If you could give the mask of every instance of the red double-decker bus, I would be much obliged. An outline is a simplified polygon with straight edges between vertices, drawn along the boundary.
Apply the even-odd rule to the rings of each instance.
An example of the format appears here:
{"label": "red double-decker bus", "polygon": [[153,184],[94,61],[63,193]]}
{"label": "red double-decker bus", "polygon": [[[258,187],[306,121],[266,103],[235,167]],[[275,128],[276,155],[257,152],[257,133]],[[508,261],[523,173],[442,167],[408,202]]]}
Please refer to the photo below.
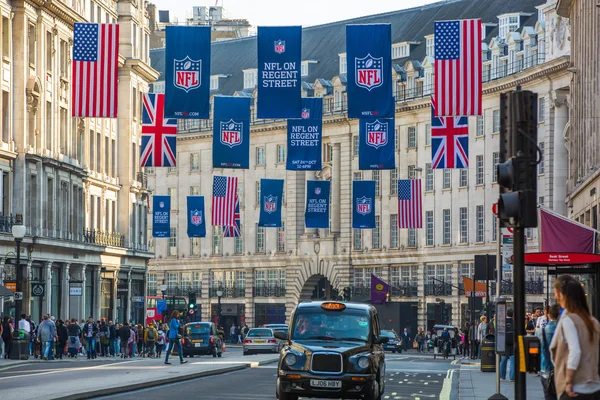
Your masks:
{"label": "red double-decker bus", "polygon": [[[163,296],[147,296],[146,327],[151,323],[157,324],[161,322],[164,316],[159,312],[157,312],[157,303],[159,300],[163,300]],[[165,296],[164,299],[166,303],[165,322],[173,311],[174,310],[178,310],[182,315],[186,315],[187,309],[187,301],[185,297],[181,296]]]}

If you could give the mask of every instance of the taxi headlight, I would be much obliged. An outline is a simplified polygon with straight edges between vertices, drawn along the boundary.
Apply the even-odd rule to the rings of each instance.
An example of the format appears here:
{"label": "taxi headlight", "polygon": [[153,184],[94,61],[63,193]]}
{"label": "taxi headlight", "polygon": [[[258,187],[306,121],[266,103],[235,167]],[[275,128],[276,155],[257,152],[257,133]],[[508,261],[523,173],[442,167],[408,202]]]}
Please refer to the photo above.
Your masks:
{"label": "taxi headlight", "polygon": [[357,364],[360,368],[365,369],[369,366],[369,361],[368,357],[361,357],[360,359],[359,357]]}
{"label": "taxi headlight", "polygon": [[288,366],[292,366],[296,364],[297,360],[297,358],[294,354],[290,353],[285,356],[284,361]]}

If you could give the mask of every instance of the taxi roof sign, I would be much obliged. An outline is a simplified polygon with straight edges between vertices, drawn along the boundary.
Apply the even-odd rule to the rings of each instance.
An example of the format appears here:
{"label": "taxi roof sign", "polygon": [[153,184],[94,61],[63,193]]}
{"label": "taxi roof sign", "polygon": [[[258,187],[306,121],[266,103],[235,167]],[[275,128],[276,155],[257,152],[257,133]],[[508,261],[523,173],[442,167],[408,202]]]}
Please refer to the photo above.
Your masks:
{"label": "taxi roof sign", "polygon": [[346,307],[346,305],[342,303],[334,302],[326,302],[321,305],[321,306],[324,310],[339,311],[343,311]]}

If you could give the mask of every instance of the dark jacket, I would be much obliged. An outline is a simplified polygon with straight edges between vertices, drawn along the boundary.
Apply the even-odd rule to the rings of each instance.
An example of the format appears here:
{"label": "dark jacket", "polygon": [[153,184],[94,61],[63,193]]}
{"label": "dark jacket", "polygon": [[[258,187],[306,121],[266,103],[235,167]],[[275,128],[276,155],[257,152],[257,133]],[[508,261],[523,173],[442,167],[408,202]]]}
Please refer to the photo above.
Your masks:
{"label": "dark jacket", "polygon": [[117,335],[120,339],[123,342],[128,340],[131,334],[130,327],[124,325],[118,330]]}
{"label": "dark jacket", "polygon": [[505,349],[505,355],[507,356],[511,356],[513,355],[514,347],[514,321],[512,317],[507,317],[506,319],[505,336],[505,344],[506,342]]}
{"label": "dark jacket", "polygon": [[66,327],[68,336],[72,336],[81,337],[81,330],[80,326],[76,323],[71,323],[73,324],[70,324]]}
{"label": "dark jacket", "polygon": [[110,337],[111,339],[115,339],[117,336],[117,332],[115,326],[116,325],[112,325],[110,326],[109,327]]}
{"label": "dark jacket", "polygon": [[57,325],[57,330],[58,342],[63,344],[67,342],[68,338],[68,333],[67,328],[64,324],[61,324]]}
{"label": "dark jacket", "polygon": [[97,337],[98,332],[98,328],[96,323],[95,322],[89,323],[86,322],[84,326],[83,332],[83,336],[87,338],[89,333],[90,327],[90,323],[92,326],[92,337],[95,338]]}

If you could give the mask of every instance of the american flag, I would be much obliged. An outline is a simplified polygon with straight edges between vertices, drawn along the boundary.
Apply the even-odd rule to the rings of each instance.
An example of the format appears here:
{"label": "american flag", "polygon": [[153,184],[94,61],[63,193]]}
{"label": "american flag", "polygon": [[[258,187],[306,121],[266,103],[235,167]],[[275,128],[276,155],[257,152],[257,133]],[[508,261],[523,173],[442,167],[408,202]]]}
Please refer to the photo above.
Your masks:
{"label": "american flag", "polygon": [[235,218],[236,204],[235,200],[236,198],[238,178],[237,177],[215,176],[213,179],[212,214],[212,226],[223,226],[227,227],[231,226],[235,226]]}
{"label": "american flag", "polygon": [[223,229],[224,237],[241,237],[241,218],[239,204],[239,198],[236,194],[235,201],[235,211],[234,215],[235,225],[233,226],[224,226]]}
{"label": "american flag", "polygon": [[472,19],[468,20],[459,20],[435,22],[434,32],[435,60],[435,75],[434,92],[439,105],[435,110],[435,116],[465,116],[482,114],[482,60],[481,56],[482,26],[480,19]]}
{"label": "american flag", "polygon": [[176,167],[176,145],[177,119],[164,117],[164,109],[165,99],[164,94],[145,94],[143,98],[142,133],[142,137],[140,161],[142,167]]}
{"label": "american flag", "polygon": [[117,117],[118,99],[118,76],[119,24],[74,23],[73,63],[72,72],[73,87],[72,94],[72,117],[100,117],[113,118]]}
{"label": "american flag", "polygon": [[469,141],[468,130],[468,117],[435,117],[435,102],[433,97],[432,99],[431,147],[432,151],[432,168],[468,168],[468,145]]}
{"label": "american flag", "polygon": [[422,202],[421,179],[410,179],[406,180],[398,180],[398,227],[402,229],[413,228],[422,228]]}

